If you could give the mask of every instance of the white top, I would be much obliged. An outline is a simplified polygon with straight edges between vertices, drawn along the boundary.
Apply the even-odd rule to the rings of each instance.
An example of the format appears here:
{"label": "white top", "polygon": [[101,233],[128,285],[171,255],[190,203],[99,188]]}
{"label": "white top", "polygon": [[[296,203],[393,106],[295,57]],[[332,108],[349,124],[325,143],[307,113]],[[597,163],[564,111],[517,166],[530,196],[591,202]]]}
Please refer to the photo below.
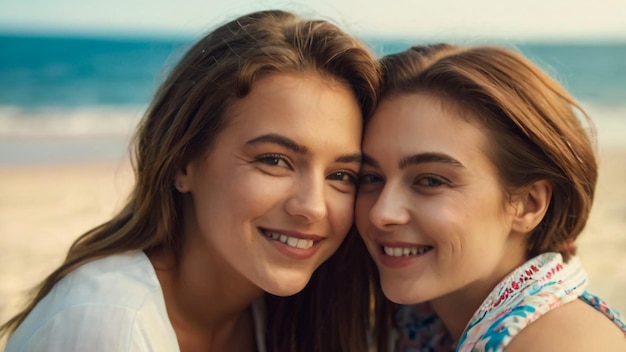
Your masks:
{"label": "white top", "polygon": [[[169,320],[161,287],[151,262],[142,251],[134,251],[123,254],[113,255],[84,264],[70,273],[56,284],[50,292],[35,307],[23,322],[9,338],[5,352],[32,351],[69,352],[76,351],[143,351],[162,351],[166,352],[179,351],[177,338]],[[263,313],[260,301],[253,304],[253,317],[255,324],[255,333],[259,352],[265,352]]]}

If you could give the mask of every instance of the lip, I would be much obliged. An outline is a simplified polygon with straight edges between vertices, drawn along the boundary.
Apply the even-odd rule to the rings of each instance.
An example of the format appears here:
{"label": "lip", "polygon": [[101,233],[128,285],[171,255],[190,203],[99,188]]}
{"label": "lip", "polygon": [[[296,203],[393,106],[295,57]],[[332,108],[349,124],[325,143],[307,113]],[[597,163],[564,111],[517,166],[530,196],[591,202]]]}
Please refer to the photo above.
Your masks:
{"label": "lip", "polygon": [[[422,261],[424,257],[434,250],[433,246],[422,244],[403,242],[375,241],[374,243],[377,249],[377,256],[379,260],[379,263],[386,267],[395,269],[402,268],[415,264],[417,262]],[[422,247],[426,246],[433,247],[425,253],[421,254],[406,256],[389,256],[384,253],[383,247],[407,248]]]}
{"label": "lip", "polygon": [[[301,260],[309,259],[314,256],[320,247],[320,242],[326,238],[313,234],[306,234],[295,231],[273,229],[267,228],[259,228],[258,229],[261,236],[282,254],[292,259]],[[294,238],[313,241],[313,245],[308,248],[296,248],[274,239],[269,238],[265,233],[269,232],[283,235]]]}

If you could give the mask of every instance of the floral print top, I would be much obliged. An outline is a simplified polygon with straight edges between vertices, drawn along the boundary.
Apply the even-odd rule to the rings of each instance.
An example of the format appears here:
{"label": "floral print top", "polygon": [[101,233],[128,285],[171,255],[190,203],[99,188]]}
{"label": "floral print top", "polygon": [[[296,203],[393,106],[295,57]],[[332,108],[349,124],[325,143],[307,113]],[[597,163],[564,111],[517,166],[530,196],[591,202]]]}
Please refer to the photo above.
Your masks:
{"label": "floral print top", "polygon": [[467,326],[455,349],[442,324],[427,304],[409,305],[399,306],[395,318],[398,331],[396,350],[403,352],[441,352],[445,351],[474,352],[482,351],[489,352],[502,351],[519,331],[551,310],[576,299],[581,299],[603,313],[626,333],[626,324],[621,320],[618,312],[610,308],[599,298],[585,291],[587,284],[587,276],[577,258],[573,258],[565,265],[559,253],[544,253],[528,261],[510,274],[498,284],[474,314]]}

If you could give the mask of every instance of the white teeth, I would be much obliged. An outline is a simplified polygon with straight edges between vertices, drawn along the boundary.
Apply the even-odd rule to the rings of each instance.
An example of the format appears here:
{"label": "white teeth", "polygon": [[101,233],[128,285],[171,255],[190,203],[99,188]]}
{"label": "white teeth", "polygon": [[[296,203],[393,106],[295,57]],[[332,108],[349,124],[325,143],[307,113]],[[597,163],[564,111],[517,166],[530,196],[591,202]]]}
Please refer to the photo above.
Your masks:
{"label": "white teeth", "polygon": [[265,235],[269,238],[273,240],[277,240],[291,247],[297,248],[304,249],[312,247],[314,243],[313,240],[301,239],[280,234],[269,232],[265,232]]}
{"label": "white teeth", "polygon": [[299,239],[296,246],[298,248],[302,248],[302,249],[306,248],[310,248],[313,244],[313,240]]}
{"label": "white teeth", "polygon": [[298,239],[293,237],[289,237],[287,241],[287,244],[292,247],[296,247],[297,249]]}
{"label": "white teeth", "polygon": [[425,253],[433,248],[429,246],[415,247],[410,248],[406,247],[391,247],[383,246],[383,250],[386,255],[391,256],[399,257],[400,256],[412,256]]}

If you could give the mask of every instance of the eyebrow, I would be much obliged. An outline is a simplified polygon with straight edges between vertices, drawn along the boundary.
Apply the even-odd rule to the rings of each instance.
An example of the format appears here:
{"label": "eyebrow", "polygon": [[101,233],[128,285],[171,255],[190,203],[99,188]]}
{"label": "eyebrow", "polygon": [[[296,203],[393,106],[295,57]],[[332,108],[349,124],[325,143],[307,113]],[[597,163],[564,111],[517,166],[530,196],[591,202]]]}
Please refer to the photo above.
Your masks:
{"label": "eyebrow", "polygon": [[365,164],[376,168],[380,168],[380,166],[378,162],[368,155],[367,154],[363,154],[362,159],[363,164]]}
{"label": "eyebrow", "polygon": [[[265,143],[277,144],[296,153],[304,155],[310,151],[307,147],[297,143],[287,137],[276,134],[267,134],[255,138],[250,140],[246,142],[247,145],[251,145]],[[354,153],[350,154],[342,155],[335,159],[335,162],[342,163],[360,163],[364,157],[359,153]]]}
{"label": "eyebrow", "polygon": [[[451,157],[447,155],[439,153],[422,153],[412,155],[402,158],[398,164],[399,169],[403,169],[409,166],[424,163],[433,163],[433,162],[449,164],[453,166],[459,167],[463,167],[462,163]],[[364,154],[362,158],[364,164],[366,164],[376,168],[381,168],[378,162],[368,155]]]}
{"label": "eyebrow", "polygon": [[299,144],[292,140],[286,137],[276,134],[267,134],[255,138],[246,142],[246,144],[251,145],[265,143],[277,144],[296,153],[301,154],[305,154],[308,152],[308,148],[304,146]]}
{"label": "eyebrow", "polygon": [[402,158],[398,164],[399,169],[403,169],[409,166],[424,163],[440,163],[449,164],[453,166],[460,167],[464,167],[461,163],[455,159],[445,154],[437,153],[422,153],[418,154],[412,155]]}
{"label": "eyebrow", "polygon": [[340,156],[334,161],[341,163],[359,163],[363,160],[363,156],[359,153],[352,153],[354,154],[349,154]]}

